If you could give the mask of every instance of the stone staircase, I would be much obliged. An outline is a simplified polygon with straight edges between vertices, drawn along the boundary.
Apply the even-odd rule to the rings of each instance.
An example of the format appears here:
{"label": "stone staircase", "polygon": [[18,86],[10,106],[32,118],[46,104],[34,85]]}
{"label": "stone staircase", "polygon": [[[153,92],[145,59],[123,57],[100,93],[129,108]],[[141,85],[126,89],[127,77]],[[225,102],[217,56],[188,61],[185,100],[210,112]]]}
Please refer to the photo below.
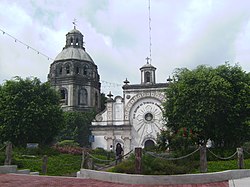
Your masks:
{"label": "stone staircase", "polygon": [[17,174],[33,175],[39,175],[39,172],[30,172],[30,170],[29,169],[25,169],[19,170],[17,169],[17,165],[2,165],[4,166],[0,166],[0,174],[14,173]]}

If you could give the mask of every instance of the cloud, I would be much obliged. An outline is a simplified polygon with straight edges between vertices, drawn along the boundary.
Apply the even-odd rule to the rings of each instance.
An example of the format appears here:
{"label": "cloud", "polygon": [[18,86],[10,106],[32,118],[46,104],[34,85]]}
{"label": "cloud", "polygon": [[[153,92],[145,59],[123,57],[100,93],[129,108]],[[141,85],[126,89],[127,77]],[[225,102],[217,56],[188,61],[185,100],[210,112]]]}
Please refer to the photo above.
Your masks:
{"label": "cloud", "polygon": [[[149,28],[148,1],[142,0],[129,0],[109,1],[105,0],[65,1],[25,0],[21,1],[17,0],[1,0],[0,9],[0,28],[50,57],[55,58],[65,45],[65,35],[73,28],[72,19],[77,18],[77,28],[83,33],[86,50],[95,61],[102,80],[121,85],[126,77],[132,83],[140,83],[140,73],[139,68],[146,63],[145,59],[149,55]],[[191,0],[177,1],[151,0],[151,20],[152,63],[157,69],[157,82],[165,82],[167,77],[177,68],[194,68],[198,65],[203,64],[214,66],[222,64],[228,60],[233,64],[239,62],[246,71],[250,71],[250,66],[248,62],[250,58],[250,47],[249,43],[250,35],[250,13],[248,9],[250,2],[246,1],[224,0]],[[39,77],[42,81],[46,81],[49,68],[52,61],[22,45],[6,35],[0,34],[0,83],[17,75],[24,77],[33,76]],[[102,87],[105,92],[113,91],[121,94],[121,87],[103,83]]]}

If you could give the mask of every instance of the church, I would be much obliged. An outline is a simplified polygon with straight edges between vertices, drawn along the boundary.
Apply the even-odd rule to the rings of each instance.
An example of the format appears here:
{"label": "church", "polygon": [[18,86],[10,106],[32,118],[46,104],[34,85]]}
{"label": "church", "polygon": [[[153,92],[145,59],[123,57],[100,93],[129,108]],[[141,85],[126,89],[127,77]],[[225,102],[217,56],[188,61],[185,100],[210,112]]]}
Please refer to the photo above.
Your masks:
{"label": "church", "polygon": [[[110,91],[106,104],[106,109],[97,114],[91,125],[91,143],[93,149],[101,147],[107,150],[114,149],[118,143],[122,145],[125,154],[137,147],[146,147],[156,144],[157,134],[164,128],[163,111],[162,103],[166,100],[164,92],[169,83],[156,83],[156,68],[150,62],[150,58],[146,58],[146,64],[140,68],[141,80],[139,84],[132,84],[126,79],[122,87],[123,91],[123,96],[119,96],[113,97]],[[50,67],[50,71],[48,75],[48,80],[54,88],[60,92],[61,96],[61,106],[64,111],[84,111],[93,110],[100,111],[100,91],[101,84],[97,66],[85,49],[83,39],[82,33],[74,27],[75,28],[66,34],[66,44],[62,51],[59,53]]]}
{"label": "church", "polygon": [[95,119],[92,123],[91,129],[93,137],[92,148],[102,147],[107,150],[111,148],[115,148],[118,143],[122,145],[125,154],[137,147],[148,147],[156,144],[157,135],[164,127],[163,113],[162,102],[166,100],[164,92],[168,85],[167,83],[156,83],[156,68],[149,63],[150,58],[147,58],[147,63],[140,68],[141,78],[140,84],[129,84],[129,80],[125,79],[123,87],[123,97],[119,96],[112,98],[113,96],[110,91],[105,110],[97,115]]}

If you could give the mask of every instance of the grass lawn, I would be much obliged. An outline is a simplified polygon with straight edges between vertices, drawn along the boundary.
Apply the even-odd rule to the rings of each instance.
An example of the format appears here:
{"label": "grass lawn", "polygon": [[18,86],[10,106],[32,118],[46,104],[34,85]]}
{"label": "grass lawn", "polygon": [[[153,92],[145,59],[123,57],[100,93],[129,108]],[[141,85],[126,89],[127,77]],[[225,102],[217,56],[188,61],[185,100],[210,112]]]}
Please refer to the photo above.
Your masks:
{"label": "grass lawn", "polygon": [[[81,162],[81,157],[82,156],[78,155],[60,154],[60,155],[48,157],[48,164],[47,175],[56,176],[74,176],[74,172],[75,173],[80,170]],[[209,161],[208,164],[208,172],[215,172],[229,170],[238,169],[237,166],[237,160],[228,160],[226,161]],[[29,169],[32,171],[39,171],[41,174],[42,158],[25,158],[21,159],[17,159],[15,164],[19,165],[18,169]],[[250,169],[250,159],[246,159],[245,162],[245,169]]]}
{"label": "grass lawn", "polygon": [[[18,166],[18,169],[29,169],[32,171],[36,172],[38,171],[41,175],[42,173],[43,155],[48,155],[47,171],[47,175],[56,176],[75,176],[77,171],[79,171],[81,166],[81,161],[82,157],[81,155],[65,154],[59,152],[51,148],[30,150],[23,148],[15,148],[13,151],[12,160],[12,164]],[[0,165],[4,165],[5,155],[5,151],[0,151]]]}
{"label": "grass lawn", "polygon": [[[76,172],[80,170],[81,164],[81,155],[80,155],[60,154],[58,155],[48,156],[47,173],[47,175],[56,176],[74,176]],[[14,164],[18,165],[18,169],[29,169],[32,171],[39,171],[41,175],[42,173],[42,157],[30,158],[22,158],[18,157],[20,158],[14,158]]]}
{"label": "grass lawn", "polygon": [[[238,169],[237,163],[237,159],[233,160],[219,161],[209,161],[208,164],[208,172],[215,172],[229,170]],[[246,159],[244,160],[245,168],[246,169],[250,169],[250,159]]]}
{"label": "grass lawn", "polygon": [[[45,154],[49,156],[48,157],[47,171],[47,175],[54,176],[75,176],[76,172],[80,170],[82,156],[80,155],[65,154],[57,152],[54,152],[50,150]],[[38,154],[25,152],[22,150],[14,150],[13,156],[13,160],[12,164],[18,166],[18,169],[29,169],[32,171],[39,171],[42,175],[42,158],[45,153],[43,152]],[[237,157],[233,160],[229,160],[209,161],[208,164],[208,172],[215,172],[229,170],[238,169],[237,164]],[[0,165],[3,165],[5,156],[4,151],[0,151]],[[250,159],[244,159],[245,169],[250,169]],[[102,154],[95,153],[95,157],[101,159],[108,159]],[[199,173],[199,168],[198,168],[192,173]],[[33,155],[36,157],[31,157],[26,155]],[[133,162],[129,163],[133,165]]]}

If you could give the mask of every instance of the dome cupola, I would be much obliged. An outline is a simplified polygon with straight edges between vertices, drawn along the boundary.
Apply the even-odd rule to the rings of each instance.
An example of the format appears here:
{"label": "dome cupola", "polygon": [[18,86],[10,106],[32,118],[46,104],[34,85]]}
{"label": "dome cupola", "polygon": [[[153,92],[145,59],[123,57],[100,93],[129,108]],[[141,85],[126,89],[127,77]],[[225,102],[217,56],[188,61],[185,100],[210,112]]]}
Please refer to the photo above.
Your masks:
{"label": "dome cupola", "polygon": [[141,84],[154,84],[156,83],[155,76],[155,72],[156,68],[154,66],[149,63],[150,58],[148,57],[146,58],[147,62],[145,65],[140,68],[141,72]]}
{"label": "dome cupola", "polygon": [[73,30],[69,31],[66,35],[66,42],[65,46],[61,52],[57,55],[54,61],[56,62],[58,61],[73,60],[71,59],[77,60],[89,62],[93,64],[94,64],[94,62],[90,56],[85,50],[83,38],[84,37],[82,33],[78,30],[77,30],[75,26],[74,26]]}
{"label": "dome cupola", "polygon": [[85,49],[83,45],[84,44],[83,40],[83,36],[81,32],[74,27],[74,29],[67,33],[66,36],[66,44],[64,48],[64,49],[69,47],[80,48],[84,49],[85,51]]}

